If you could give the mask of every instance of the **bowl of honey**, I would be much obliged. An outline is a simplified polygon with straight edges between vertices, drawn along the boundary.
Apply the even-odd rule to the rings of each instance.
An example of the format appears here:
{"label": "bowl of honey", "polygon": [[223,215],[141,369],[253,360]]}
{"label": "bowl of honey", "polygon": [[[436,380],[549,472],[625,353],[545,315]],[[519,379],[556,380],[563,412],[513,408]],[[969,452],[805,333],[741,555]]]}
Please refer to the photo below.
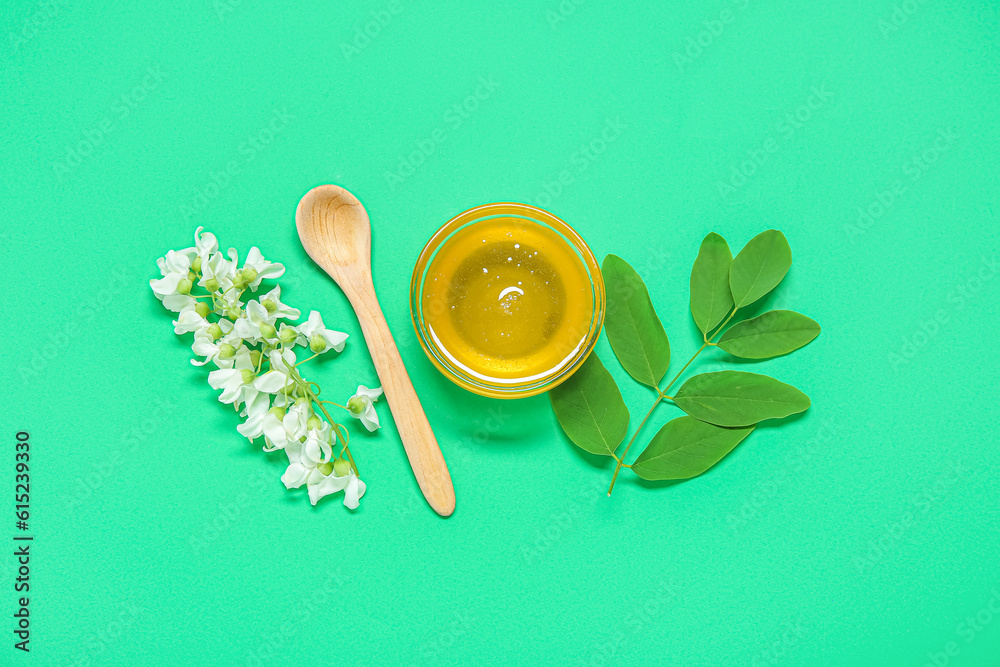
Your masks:
{"label": "bowl of honey", "polygon": [[469,209],[452,218],[435,233],[420,253],[412,276],[410,295],[411,314],[418,338],[430,361],[447,377],[460,386],[481,395],[499,398],[521,398],[547,391],[567,379],[579,367],[594,348],[602,326],[606,303],[604,286],[598,262],[585,242],[568,224],[545,210],[521,203],[492,203]]}

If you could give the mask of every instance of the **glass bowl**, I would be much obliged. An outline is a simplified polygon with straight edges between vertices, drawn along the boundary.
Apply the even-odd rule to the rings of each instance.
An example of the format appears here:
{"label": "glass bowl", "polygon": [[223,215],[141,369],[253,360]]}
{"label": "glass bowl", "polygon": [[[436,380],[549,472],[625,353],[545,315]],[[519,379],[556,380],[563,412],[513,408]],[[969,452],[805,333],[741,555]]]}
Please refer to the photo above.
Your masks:
{"label": "glass bowl", "polygon": [[[491,203],[464,211],[447,222],[432,236],[419,255],[411,278],[410,301],[412,319],[420,344],[430,360],[444,375],[461,387],[480,395],[498,398],[521,398],[547,391],[564,381],[577,370],[594,348],[602,327],[606,304],[604,285],[598,262],[585,242],[568,224],[545,210],[521,203]],[[572,273],[575,280],[585,274],[589,283],[589,292],[578,279],[572,298],[575,305],[574,318],[565,321],[569,330],[565,340],[553,339],[544,343],[555,348],[557,362],[543,372],[518,373],[518,366],[512,362],[502,376],[472,363],[466,354],[464,363],[436,333],[429,321],[430,317],[442,317],[442,310],[449,307],[443,298],[431,298],[427,282],[440,252],[446,251],[443,257],[451,257],[461,246],[461,239],[469,239],[468,229],[477,225],[485,225],[479,229],[494,229],[497,224],[509,225],[527,234],[543,235],[549,248],[555,247],[571,265],[566,265],[566,273]],[[453,301],[460,290],[449,285],[446,300]]]}

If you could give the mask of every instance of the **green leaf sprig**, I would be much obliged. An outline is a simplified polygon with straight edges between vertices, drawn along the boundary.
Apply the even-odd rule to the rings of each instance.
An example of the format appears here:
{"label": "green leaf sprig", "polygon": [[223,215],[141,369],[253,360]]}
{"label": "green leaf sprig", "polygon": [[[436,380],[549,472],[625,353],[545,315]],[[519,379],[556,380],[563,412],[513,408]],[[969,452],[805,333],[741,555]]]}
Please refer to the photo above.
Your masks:
{"label": "green leaf sprig", "polygon": [[[690,277],[690,304],[692,316],[703,336],[703,344],[663,388],[659,387],[670,365],[670,343],[642,279],[625,260],[609,254],[601,265],[608,298],[604,326],[612,349],[628,375],[657,392],[654,401],[620,456],[616,453],[627,434],[630,414],[617,384],[594,352],[574,375],[548,393],[559,423],[573,443],[592,454],[613,457],[617,463],[608,492],[609,496],[623,466],[646,480],[681,480],[700,475],[721,460],[753,431],[757,423],[802,412],[810,406],[810,399],[798,389],[766,375],[730,370],[699,374],[688,379],[673,395],[667,393],[705,348],[717,347],[735,357],[757,361],[787,354],[809,344],[820,332],[819,324],[804,315],[786,310],[774,310],[728,326],[739,310],[757,301],[779,285],[793,262],[788,242],[780,231],[770,229],[754,237],[734,258],[724,237],[712,232],[703,240]],[[625,457],[660,401],[671,401],[686,414],[664,424],[632,464],[625,463]]]}

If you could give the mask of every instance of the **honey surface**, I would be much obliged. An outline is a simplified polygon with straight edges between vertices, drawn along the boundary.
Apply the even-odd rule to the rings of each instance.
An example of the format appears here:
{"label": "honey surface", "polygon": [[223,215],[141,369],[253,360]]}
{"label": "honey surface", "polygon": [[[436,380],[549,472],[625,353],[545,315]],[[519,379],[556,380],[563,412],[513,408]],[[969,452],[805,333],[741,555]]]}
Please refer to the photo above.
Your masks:
{"label": "honey surface", "polygon": [[424,284],[423,311],[433,338],[455,364],[479,378],[503,383],[543,376],[567,363],[588,336],[593,312],[593,291],[586,267],[571,245],[553,231],[535,223],[512,217],[500,217],[473,224],[454,234],[440,249],[430,265]]}

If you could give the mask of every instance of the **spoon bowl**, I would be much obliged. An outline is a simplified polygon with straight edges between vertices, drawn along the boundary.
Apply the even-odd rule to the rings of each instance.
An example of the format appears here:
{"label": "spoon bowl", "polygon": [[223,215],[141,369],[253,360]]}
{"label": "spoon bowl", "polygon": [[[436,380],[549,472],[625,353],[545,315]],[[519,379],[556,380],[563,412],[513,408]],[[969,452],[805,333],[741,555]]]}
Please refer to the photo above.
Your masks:
{"label": "spoon bowl", "polygon": [[304,247],[310,257],[339,283],[341,279],[353,276],[358,269],[370,273],[370,250],[371,228],[369,217],[361,202],[348,191],[335,185],[323,185],[312,189],[300,200],[296,213],[297,230]]}
{"label": "spoon bowl", "polygon": [[344,189],[334,185],[323,185],[312,189],[300,200],[296,212],[296,225],[302,245],[311,258],[340,286],[355,310],[411,467],[420,488],[430,506],[441,516],[451,516],[455,507],[455,495],[450,475],[434,435],[408,375],[376,297],[371,272],[371,227],[368,214],[357,198]]}

